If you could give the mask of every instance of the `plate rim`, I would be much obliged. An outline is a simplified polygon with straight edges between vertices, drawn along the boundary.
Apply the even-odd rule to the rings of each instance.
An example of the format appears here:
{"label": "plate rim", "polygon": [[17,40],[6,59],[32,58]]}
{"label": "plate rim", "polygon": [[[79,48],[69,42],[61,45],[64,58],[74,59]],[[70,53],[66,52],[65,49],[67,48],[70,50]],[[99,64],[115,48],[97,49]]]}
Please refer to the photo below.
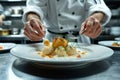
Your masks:
{"label": "plate rim", "polygon": [[102,42],[120,42],[120,41],[114,40],[107,40],[109,41],[105,40],[107,41],[99,41],[98,44],[101,45],[114,48],[120,48],[119,46],[113,46],[102,44]]}
{"label": "plate rim", "polygon": [[0,47],[1,46],[3,46],[1,44],[8,45],[6,44],[13,45],[11,47],[6,49],[0,50],[0,53],[2,51],[6,51],[11,49],[15,47],[16,45],[16,43],[10,43],[6,42],[8,43],[0,43]]}

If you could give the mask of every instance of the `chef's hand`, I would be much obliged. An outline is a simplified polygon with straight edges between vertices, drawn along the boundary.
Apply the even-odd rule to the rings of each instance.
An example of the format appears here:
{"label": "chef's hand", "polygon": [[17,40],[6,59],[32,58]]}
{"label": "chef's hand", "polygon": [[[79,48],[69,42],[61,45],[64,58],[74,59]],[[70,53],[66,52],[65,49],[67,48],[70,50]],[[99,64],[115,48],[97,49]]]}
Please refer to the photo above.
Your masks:
{"label": "chef's hand", "polygon": [[105,14],[99,13],[101,14],[97,13],[89,17],[85,20],[81,26],[80,34],[83,34],[91,38],[95,38],[99,36],[102,32],[101,20],[103,19],[104,15]]}
{"label": "chef's hand", "polygon": [[26,23],[24,27],[24,34],[32,41],[40,41],[45,35],[45,28],[40,20],[40,19],[33,17],[31,18],[29,18],[29,19]]}

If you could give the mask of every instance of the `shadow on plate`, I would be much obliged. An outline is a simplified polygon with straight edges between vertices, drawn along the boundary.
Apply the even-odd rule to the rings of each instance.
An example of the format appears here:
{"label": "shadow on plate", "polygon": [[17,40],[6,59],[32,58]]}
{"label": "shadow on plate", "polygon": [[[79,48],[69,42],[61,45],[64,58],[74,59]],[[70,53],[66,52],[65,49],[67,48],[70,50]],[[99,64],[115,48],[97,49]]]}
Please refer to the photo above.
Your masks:
{"label": "shadow on plate", "polygon": [[80,67],[76,66],[78,67],[68,68],[55,68],[43,67],[42,65],[42,68],[39,64],[39,66],[34,64],[33,63],[24,61],[18,59],[16,60],[15,60],[12,66],[12,69],[16,76],[22,76],[23,78],[26,77],[24,78],[29,77],[34,77],[36,76],[40,78],[45,78],[56,79],[54,80],[59,79],[71,79],[84,77],[89,76],[100,73],[106,70],[110,67],[110,63],[106,60],[92,63],[88,65],[84,65],[86,66],[82,68],[79,66]]}
{"label": "shadow on plate", "polygon": [[120,50],[120,47],[111,47],[107,46],[113,50]]}
{"label": "shadow on plate", "polygon": [[4,54],[10,52],[10,50],[0,50],[0,54]]}

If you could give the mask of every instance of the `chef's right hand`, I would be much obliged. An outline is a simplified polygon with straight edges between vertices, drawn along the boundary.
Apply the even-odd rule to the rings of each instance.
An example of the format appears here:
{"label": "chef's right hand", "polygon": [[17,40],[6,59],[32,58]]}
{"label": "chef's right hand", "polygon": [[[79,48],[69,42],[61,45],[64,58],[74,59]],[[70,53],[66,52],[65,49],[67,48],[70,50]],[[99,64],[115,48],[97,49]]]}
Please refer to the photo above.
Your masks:
{"label": "chef's right hand", "polygon": [[45,28],[40,20],[41,19],[33,18],[29,20],[28,20],[25,25],[24,28],[24,34],[32,41],[40,41],[45,35]]}

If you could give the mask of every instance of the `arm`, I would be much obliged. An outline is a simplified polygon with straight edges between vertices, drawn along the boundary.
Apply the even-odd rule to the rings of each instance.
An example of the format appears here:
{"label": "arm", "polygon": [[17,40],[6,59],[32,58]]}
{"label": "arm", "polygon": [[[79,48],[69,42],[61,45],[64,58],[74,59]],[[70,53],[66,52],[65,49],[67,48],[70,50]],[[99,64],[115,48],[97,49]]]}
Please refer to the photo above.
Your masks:
{"label": "arm", "polygon": [[44,18],[47,14],[47,6],[45,5],[47,2],[47,0],[27,0],[26,5],[26,9],[25,7],[23,15],[22,20],[24,24],[27,20],[28,13],[29,14],[31,15],[34,14],[40,17],[40,18],[42,22]]}
{"label": "arm", "polygon": [[26,20],[28,21],[34,18],[37,19],[41,20],[40,19],[40,16],[33,12],[30,12],[28,13],[26,18],[28,18]]}
{"label": "arm", "polygon": [[102,12],[95,12],[90,16],[92,16],[97,19],[100,23],[102,23],[105,16],[106,15]]}
{"label": "arm", "polygon": [[26,19],[27,21],[24,27],[24,34],[32,41],[38,41],[43,38],[41,37],[44,37],[45,33],[45,29],[40,19],[40,16],[33,12],[29,12],[26,16]]}
{"label": "arm", "polygon": [[102,30],[101,22],[103,21],[104,17],[104,13],[100,12],[96,12],[94,13],[86,19],[83,23],[81,27],[80,34],[83,34],[89,36],[91,38],[95,38],[99,36],[101,34]]}
{"label": "arm", "polygon": [[103,1],[104,0],[99,1],[101,0],[86,0],[86,12],[88,12],[88,16],[87,14],[88,17],[83,23],[81,26],[81,28],[80,33],[90,37],[91,38],[97,38],[102,32],[102,25],[103,27],[106,23],[107,24],[111,17],[111,15],[110,11]]}
{"label": "arm", "polygon": [[110,10],[105,3],[104,0],[85,0],[85,5],[86,13],[86,17],[88,17],[94,14],[95,13],[103,13],[104,15],[104,17],[101,22],[101,25],[104,26],[110,21],[111,15],[111,11]]}
{"label": "arm", "polygon": [[47,7],[45,4],[47,3],[47,0],[27,0],[26,6],[27,5],[25,10],[24,8],[24,12],[22,20],[25,25],[24,26],[24,33],[26,36],[27,37],[32,41],[38,41],[42,39],[45,35],[46,31],[45,33],[45,28],[43,24],[42,23],[43,18],[46,16],[47,10],[46,11]]}

